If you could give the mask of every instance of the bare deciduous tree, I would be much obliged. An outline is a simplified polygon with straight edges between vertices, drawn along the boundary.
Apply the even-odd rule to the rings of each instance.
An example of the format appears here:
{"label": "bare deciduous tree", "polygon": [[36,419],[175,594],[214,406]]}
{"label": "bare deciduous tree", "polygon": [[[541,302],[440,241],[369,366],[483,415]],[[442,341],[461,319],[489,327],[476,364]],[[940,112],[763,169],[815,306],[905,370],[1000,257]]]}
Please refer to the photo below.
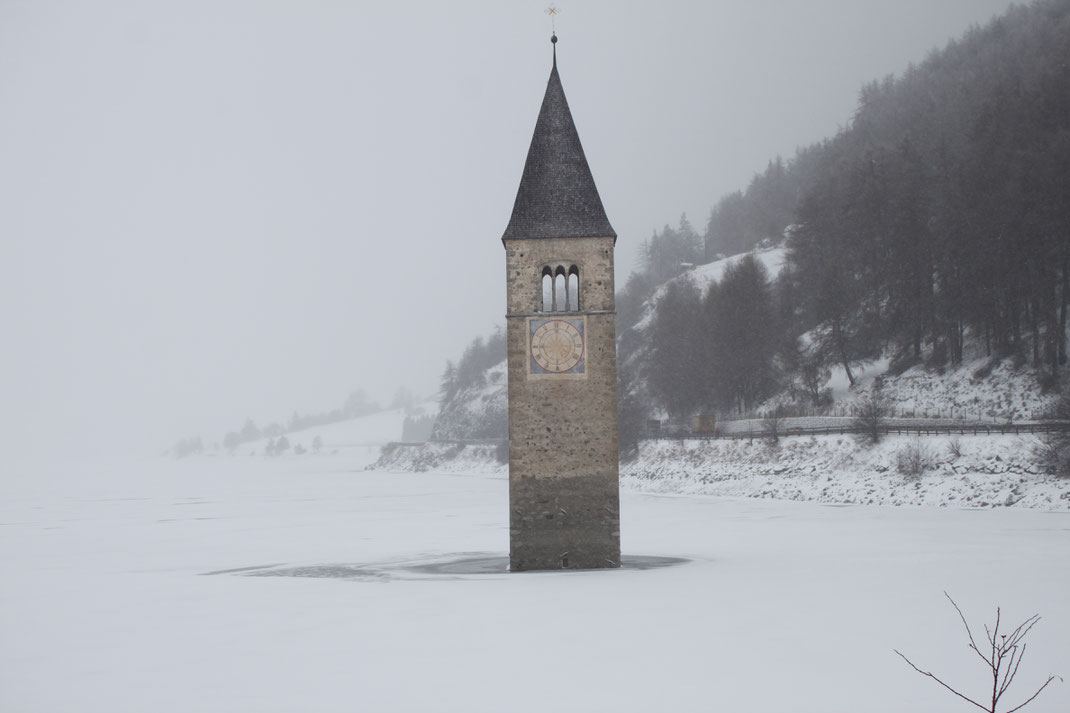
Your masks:
{"label": "bare deciduous tree", "polygon": [[[930,672],[922,670],[898,650],[894,651],[918,673],[932,679],[952,693],[988,713],[997,713],[997,705],[1014,680],[1026,650],[1025,637],[1040,619],[1039,615],[1031,616],[1009,633],[1000,634],[1000,609],[997,608],[995,624],[991,631],[985,624],[985,632],[988,643],[986,653],[982,653],[960,608],[945,591],[945,596],[955,608],[966,630],[969,640],[968,647],[977,654],[991,672],[993,682],[990,701],[982,704],[957,690]],[[1054,680],[1061,677],[1050,674],[1046,681],[1025,701],[1003,713],[1014,713],[1032,701]]]}

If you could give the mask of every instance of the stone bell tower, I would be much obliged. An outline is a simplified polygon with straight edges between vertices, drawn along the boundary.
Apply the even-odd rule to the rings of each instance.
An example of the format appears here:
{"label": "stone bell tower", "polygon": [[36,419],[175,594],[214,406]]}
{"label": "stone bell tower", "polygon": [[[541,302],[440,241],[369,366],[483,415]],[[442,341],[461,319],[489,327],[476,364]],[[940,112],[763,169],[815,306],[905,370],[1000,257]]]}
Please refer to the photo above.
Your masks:
{"label": "stone bell tower", "polygon": [[547,569],[620,567],[614,280],[613,255],[616,235],[607,218],[570,113],[557,68],[555,34],[553,65],[525,164],[512,215],[502,239],[506,252],[508,351],[510,555],[511,571]]}

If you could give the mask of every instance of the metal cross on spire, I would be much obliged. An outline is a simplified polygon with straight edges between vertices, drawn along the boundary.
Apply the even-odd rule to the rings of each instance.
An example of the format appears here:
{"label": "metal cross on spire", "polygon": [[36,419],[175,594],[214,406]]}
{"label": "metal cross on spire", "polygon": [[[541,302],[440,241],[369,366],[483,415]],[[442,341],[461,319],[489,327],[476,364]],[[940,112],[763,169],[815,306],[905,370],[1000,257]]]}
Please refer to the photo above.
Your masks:
{"label": "metal cross on spire", "polygon": [[551,17],[552,29],[553,34],[556,34],[556,22],[555,24],[556,16],[562,11],[554,5],[552,4],[544,11]]}

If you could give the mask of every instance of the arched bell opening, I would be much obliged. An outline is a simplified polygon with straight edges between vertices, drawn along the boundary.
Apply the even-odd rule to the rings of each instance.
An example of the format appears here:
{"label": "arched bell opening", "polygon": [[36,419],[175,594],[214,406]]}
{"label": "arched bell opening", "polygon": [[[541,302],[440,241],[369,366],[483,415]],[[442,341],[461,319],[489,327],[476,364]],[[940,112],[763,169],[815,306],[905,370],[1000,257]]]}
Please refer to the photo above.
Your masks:
{"label": "arched bell opening", "polygon": [[553,311],[566,311],[568,308],[567,274],[564,268],[560,266],[555,270],[553,279],[554,293]]}
{"label": "arched bell opening", "polygon": [[568,309],[571,311],[579,311],[581,308],[579,280],[579,270],[577,266],[573,265],[568,270],[566,290],[570,297]]}
{"label": "arched bell opening", "polygon": [[551,268],[547,266],[543,268],[540,281],[540,293],[537,311],[542,312],[553,311],[553,276]]}

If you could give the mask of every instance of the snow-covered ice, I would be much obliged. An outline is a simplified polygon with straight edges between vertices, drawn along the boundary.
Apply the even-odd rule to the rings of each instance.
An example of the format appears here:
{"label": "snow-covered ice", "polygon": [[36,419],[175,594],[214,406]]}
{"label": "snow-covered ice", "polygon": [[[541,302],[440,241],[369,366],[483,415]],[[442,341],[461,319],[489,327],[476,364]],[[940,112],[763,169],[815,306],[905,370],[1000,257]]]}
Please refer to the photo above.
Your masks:
{"label": "snow-covered ice", "polygon": [[[686,558],[689,562],[660,569],[561,573],[412,575],[406,565],[461,556],[503,557],[507,547],[506,480],[499,476],[363,472],[375,452],[274,459],[242,457],[42,464],[8,468],[0,485],[0,711],[154,711],[711,711],[949,711],[969,708],[898,660],[893,647],[970,691],[984,691],[982,664],[966,649],[960,623],[941,593],[947,589],[978,628],[1001,605],[1005,622],[1041,613],[1019,676],[1019,694],[1051,673],[1070,675],[1070,569],[1070,513],[1033,510],[847,506],[746,499],[623,494],[622,533],[625,553]],[[258,568],[313,568],[317,565],[361,565],[374,577],[252,576]],[[1055,684],[1025,710],[1048,713],[1070,709],[1070,686]]]}

